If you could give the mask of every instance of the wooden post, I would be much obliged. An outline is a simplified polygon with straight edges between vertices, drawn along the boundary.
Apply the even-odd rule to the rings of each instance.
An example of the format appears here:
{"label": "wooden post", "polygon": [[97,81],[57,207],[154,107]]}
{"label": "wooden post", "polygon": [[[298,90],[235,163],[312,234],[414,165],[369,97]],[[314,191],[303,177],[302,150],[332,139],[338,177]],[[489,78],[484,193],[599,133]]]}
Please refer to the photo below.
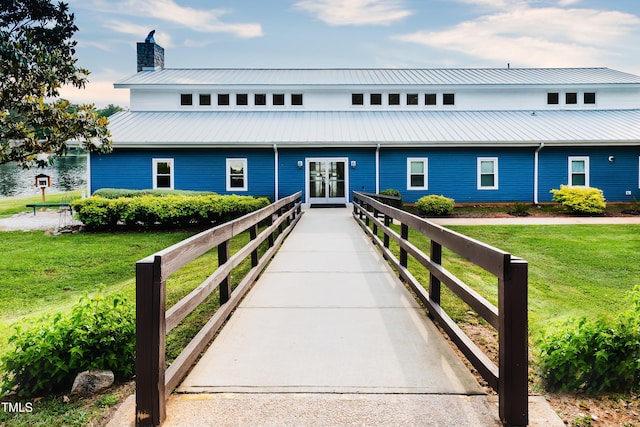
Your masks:
{"label": "wooden post", "polygon": [[136,426],[158,426],[163,422],[166,416],[165,395],[165,285],[161,280],[161,261],[159,257],[144,259],[136,264]]}
{"label": "wooden post", "polygon": [[[226,276],[222,281],[219,286],[220,292],[220,304],[221,306],[228,301],[231,294],[231,287],[230,283],[229,276]],[[219,267],[225,264],[229,258],[229,241],[224,241],[218,245],[218,265]]]}
{"label": "wooden post", "polygon": [[[408,266],[407,252],[401,245],[400,250],[400,262],[401,266],[406,267]],[[401,238],[404,240],[408,240],[409,230],[409,226],[403,223],[401,225]]]}
{"label": "wooden post", "polygon": [[[389,234],[385,232],[384,235],[384,246],[385,248],[389,248],[390,240]],[[392,219],[391,217],[385,214],[384,219],[384,223],[386,227],[389,227],[391,223]]]}
{"label": "wooden post", "polygon": [[[274,235],[275,232],[273,232],[269,234],[268,239],[268,244],[269,248],[273,247],[275,242]],[[266,225],[270,226],[273,225],[273,218],[274,214],[271,214],[268,219],[268,224]]]}
{"label": "wooden post", "polygon": [[[258,249],[255,249],[251,254],[251,264],[252,268],[256,267],[258,265],[259,261],[259,256]],[[258,226],[259,225],[255,224],[254,225],[250,227],[249,231],[250,235],[250,240],[254,240],[257,238],[258,232]]]}
{"label": "wooden post", "polygon": [[[429,296],[430,299],[439,305],[440,304],[441,286],[440,280],[435,277],[432,273],[430,273]],[[440,265],[442,261],[442,246],[438,243],[432,240],[430,242],[430,255],[431,261]]]}
{"label": "wooden post", "polygon": [[[373,224],[373,234],[377,236],[378,232],[378,228],[375,222]],[[378,215],[378,210],[374,208],[374,219],[377,219]]]}
{"label": "wooden post", "polygon": [[500,419],[506,426],[526,426],[528,422],[528,325],[527,302],[528,265],[526,261],[513,257],[505,267],[505,279],[499,281],[499,377],[498,386]]}

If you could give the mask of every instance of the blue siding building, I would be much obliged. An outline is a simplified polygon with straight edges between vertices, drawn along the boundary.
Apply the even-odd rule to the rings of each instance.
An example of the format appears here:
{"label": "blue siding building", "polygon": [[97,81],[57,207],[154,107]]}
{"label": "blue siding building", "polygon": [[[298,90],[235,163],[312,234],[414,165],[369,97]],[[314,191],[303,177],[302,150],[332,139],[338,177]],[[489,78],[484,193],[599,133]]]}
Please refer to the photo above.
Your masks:
{"label": "blue siding building", "polygon": [[386,189],[398,189],[407,203],[429,194],[442,194],[460,203],[551,202],[550,190],[564,185],[600,187],[608,201],[630,201],[640,197],[640,77],[606,68],[558,69],[182,69],[164,68],[164,50],[152,42],[138,44],[138,73],[115,84],[117,88],[130,89],[131,109],[111,117],[110,122],[114,151],[107,155],[90,155],[90,191],[102,188],[167,188],[214,191],[223,194],[250,194],[277,199],[302,190],[305,203],[344,203],[350,201],[352,190],[375,192]]}

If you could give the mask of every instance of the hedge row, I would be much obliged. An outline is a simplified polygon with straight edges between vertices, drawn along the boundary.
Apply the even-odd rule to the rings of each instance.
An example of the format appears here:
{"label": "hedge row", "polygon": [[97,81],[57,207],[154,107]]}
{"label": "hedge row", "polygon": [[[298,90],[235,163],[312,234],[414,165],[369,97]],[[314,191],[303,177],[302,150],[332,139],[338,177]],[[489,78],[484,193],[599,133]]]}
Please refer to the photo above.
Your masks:
{"label": "hedge row", "polygon": [[109,199],[94,196],[87,199],[74,201],[72,205],[78,219],[89,229],[95,230],[113,228],[122,225],[130,227],[156,228],[169,228],[199,226],[208,226],[214,223],[221,223],[226,222],[262,208],[270,204],[268,198],[256,198],[249,196],[223,195],[193,196],[182,196],[168,195],[163,197],[152,196],[128,197]]}
{"label": "hedge row", "polygon": [[154,190],[150,189],[138,190],[125,189],[103,188],[94,192],[92,196],[97,196],[109,199],[115,199],[125,197],[155,196],[162,197],[172,195],[186,196],[207,195],[214,195],[217,193],[211,192],[205,192],[185,190]]}

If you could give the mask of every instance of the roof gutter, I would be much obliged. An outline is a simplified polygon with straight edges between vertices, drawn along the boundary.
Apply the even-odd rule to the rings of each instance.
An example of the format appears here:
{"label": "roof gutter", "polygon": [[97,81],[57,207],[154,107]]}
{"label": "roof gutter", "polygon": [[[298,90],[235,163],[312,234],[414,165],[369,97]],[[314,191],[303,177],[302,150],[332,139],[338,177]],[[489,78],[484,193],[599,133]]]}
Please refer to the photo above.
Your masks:
{"label": "roof gutter", "polygon": [[274,202],[279,200],[279,156],[277,144],[273,144],[274,154],[274,198]]}
{"label": "roof gutter", "polygon": [[375,158],[375,190],[376,194],[380,194],[380,150],[381,146],[379,142],[376,147]]}
{"label": "roof gutter", "polygon": [[545,144],[542,141],[537,148],[534,153],[534,197],[533,202],[535,206],[539,204],[538,196],[539,188],[539,153],[543,148]]}

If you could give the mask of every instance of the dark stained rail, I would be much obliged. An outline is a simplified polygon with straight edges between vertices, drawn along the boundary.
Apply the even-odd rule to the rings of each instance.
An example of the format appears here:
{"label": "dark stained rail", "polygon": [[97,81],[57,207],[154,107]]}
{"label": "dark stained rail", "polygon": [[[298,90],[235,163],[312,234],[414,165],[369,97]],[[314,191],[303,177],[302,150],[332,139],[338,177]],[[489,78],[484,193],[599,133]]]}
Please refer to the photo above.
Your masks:
{"label": "dark stained rail", "polygon": [[[136,426],[161,425],[166,416],[166,400],[186,374],[201,353],[219,330],[273,256],[283,241],[301,217],[301,191],[262,209],[198,234],[137,262],[136,267]],[[183,350],[165,371],[165,335],[178,324],[216,289],[220,290],[220,307],[206,324]],[[204,282],[171,308],[166,310],[165,298],[167,278],[173,273],[210,250],[218,247],[218,267]],[[251,257],[251,269],[232,292],[229,279],[229,273],[247,257]],[[251,240],[233,256],[229,256],[229,242],[234,236],[249,230]],[[265,240],[270,248],[259,258],[258,248]],[[268,220],[269,225],[258,235],[258,223]]]}
{"label": "dark stained rail", "polygon": [[[383,203],[366,194],[353,192],[354,207],[353,216],[374,243],[380,247],[384,257],[390,262],[426,307],[431,317],[435,319],[470,362],[499,396],[499,413],[501,421],[508,426],[526,426],[528,422],[528,323],[527,306],[528,266],[527,262],[510,254]],[[446,286],[498,331],[499,351],[499,366],[495,365],[456,324],[440,305],[440,291],[442,283]],[[498,281],[498,306],[497,308],[442,266],[442,250],[443,246],[465,258],[497,277]],[[411,273],[407,267],[409,254],[430,271],[429,291]],[[408,241],[409,229],[420,233],[430,239],[430,255],[425,254]],[[399,260],[389,249],[390,240],[397,242],[400,247]],[[400,234],[391,229],[390,224],[394,219],[400,223]],[[382,230],[383,238],[378,237],[378,230]]]}

